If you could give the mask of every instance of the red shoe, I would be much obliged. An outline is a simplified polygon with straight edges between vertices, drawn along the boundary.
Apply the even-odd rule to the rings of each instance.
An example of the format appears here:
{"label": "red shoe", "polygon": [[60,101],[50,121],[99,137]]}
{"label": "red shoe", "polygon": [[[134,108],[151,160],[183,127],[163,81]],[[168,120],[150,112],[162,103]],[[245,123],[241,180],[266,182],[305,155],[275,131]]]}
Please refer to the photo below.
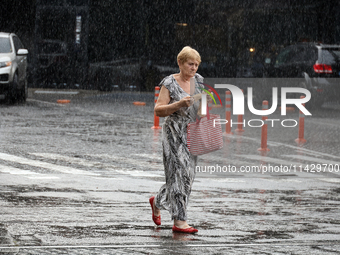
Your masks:
{"label": "red shoe", "polygon": [[198,231],[198,230],[192,227],[186,228],[182,229],[184,228],[179,228],[174,225],[172,228],[173,233],[174,232],[189,233],[197,233]]}
{"label": "red shoe", "polygon": [[159,215],[160,216],[156,216],[155,217],[154,212],[153,206],[155,197],[154,196],[149,199],[149,200],[152,210],[152,218],[155,224],[157,225],[161,225],[161,216]]}

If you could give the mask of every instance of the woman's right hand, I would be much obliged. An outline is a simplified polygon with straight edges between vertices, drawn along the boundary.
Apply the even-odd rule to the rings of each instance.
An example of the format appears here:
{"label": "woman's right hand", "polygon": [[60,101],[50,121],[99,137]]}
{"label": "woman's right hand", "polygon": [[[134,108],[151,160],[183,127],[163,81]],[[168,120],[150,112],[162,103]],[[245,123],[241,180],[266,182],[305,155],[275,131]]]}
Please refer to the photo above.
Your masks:
{"label": "woman's right hand", "polygon": [[155,105],[154,111],[156,116],[161,117],[165,117],[170,115],[178,110],[183,107],[188,107],[194,103],[194,99],[189,96],[183,98],[179,101],[170,104],[170,93],[168,89],[164,86],[162,86],[159,95],[158,99]]}
{"label": "woman's right hand", "polygon": [[187,96],[183,98],[179,101],[179,103],[181,106],[182,107],[188,107],[192,105],[194,101],[194,99],[192,97],[188,96]]}

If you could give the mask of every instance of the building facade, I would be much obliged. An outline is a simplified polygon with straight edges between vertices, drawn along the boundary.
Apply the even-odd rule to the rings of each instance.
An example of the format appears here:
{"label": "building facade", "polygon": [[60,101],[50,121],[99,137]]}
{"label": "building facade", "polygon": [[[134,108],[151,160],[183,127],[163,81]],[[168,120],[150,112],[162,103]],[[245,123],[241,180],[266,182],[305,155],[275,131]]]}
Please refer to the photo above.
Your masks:
{"label": "building facade", "polygon": [[[332,44],[340,44],[340,1],[306,0],[297,1],[289,0],[207,0],[169,1],[134,0],[122,1],[100,0],[30,0],[23,2],[15,0],[5,6],[6,11],[0,18],[0,30],[16,32],[29,49],[34,71],[39,65],[39,56],[42,42],[59,41],[61,45],[65,45],[68,61],[64,71],[66,77],[73,75],[72,79],[65,80],[66,83],[86,88],[92,88],[89,84],[88,69],[91,63],[104,62],[125,59],[139,59],[142,65],[147,64],[175,67],[177,54],[183,46],[189,45],[197,49],[202,54],[202,64],[199,71],[206,77],[247,77],[247,68],[255,63],[265,64],[266,59],[273,57],[285,46],[303,41],[308,41]],[[36,78],[34,82],[44,86],[47,80]],[[142,87],[152,89],[153,83]],[[26,20],[21,20],[24,15]]]}

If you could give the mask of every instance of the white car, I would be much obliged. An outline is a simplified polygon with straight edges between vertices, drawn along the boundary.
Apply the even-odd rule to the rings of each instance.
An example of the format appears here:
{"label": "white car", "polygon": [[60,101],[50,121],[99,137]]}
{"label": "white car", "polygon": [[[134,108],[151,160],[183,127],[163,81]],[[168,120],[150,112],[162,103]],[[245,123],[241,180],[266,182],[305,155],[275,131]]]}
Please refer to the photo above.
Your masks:
{"label": "white car", "polygon": [[25,101],[27,97],[27,58],[28,50],[24,48],[24,47],[19,38],[15,34],[11,33],[4,33],[0,32],[0,99],[8,99],[13,102],[20,100]]}

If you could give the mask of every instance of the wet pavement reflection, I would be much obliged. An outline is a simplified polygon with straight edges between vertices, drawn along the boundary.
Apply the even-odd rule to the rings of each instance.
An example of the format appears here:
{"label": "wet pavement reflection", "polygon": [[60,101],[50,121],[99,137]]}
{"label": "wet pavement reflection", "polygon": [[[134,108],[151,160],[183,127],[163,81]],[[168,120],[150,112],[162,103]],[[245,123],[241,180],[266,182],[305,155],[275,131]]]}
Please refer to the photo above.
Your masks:
{"label": "wet pavement reflection", "polygon": [[[329,125],[317,125],[318,115],[305,122],[313,123],[306,133],[307,143],[303,146],[295,145],[296,131],[270,130],[269,143],[270,151],[265,155],[258,152],[260,143],[259,130],[246,128],[242,135],[235,134],[224,137],[224,149],[199,157],[199,164],[201,171],[197,172],[189,205],[189,223],[200,231],[196,234],[173,233],[170,215],[162,210],[162,227],[155,228],[151,219],[151,212],[148,200],[150,196],[155,194],[164,181],[161,140],[161,130],[153,130],[152,97],[149,104],[140,109],[128,101],[110,100],[110,95],[98,97],[88,96],[78,98],[68,105],[61,106],[51,101],[44,103],[40,97],[23,105],[1,105],[1,139],[2,149],[0,153],[0,254],[195,254],[200,253],[223,254],[335,254],[340,252],[339,238],[340,172],[293,171],[289,172],[238,172],[216,171],[217,166],[234,166],[238,171],[243,166],[285,166],[296,165],[310,168],[312,164],[333,164],[340,163],[338,137],[340,126],[338,116],[330,115],[322,120]],[[317,143],[322,138],[324,143]]]}

